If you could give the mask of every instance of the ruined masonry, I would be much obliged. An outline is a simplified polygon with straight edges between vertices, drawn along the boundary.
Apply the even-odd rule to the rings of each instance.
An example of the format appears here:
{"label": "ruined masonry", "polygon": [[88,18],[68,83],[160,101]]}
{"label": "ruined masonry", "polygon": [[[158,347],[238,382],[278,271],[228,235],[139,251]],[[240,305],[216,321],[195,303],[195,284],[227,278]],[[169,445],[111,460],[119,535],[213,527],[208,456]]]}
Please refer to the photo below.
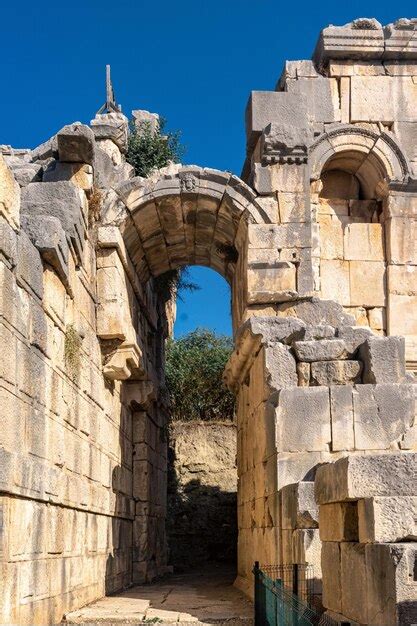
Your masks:
{"label": "ruined masonry", "polygon": [[[356,624],[383,625],[417,623],[417,428],[414,422],[417,354],[417,20],[402,19],[383,28],[375,19],[360,19],[341,27],[330,26],[322,31],[312,61],[288,61],[274,91],[251,93],[246,110],[247,156],[241,177],[212,169],[172,165],[142,180],[126,162],[127,120],[120,112],[99,113],[89,127],[74,122],[35,150],[0,148],[0,270],[1,274],[0,449],[0,622],[4,624],[58,624],[64,614],[129,584],[148,581],[168,571],[165,530],[167,479],[166,423],[169,409],[164,388],[164,344],[172,329],[174,306],[161,288],[161,276],[169,270],[195,264],[211,266],[231,283],[235,348],[224,377],[237,396],[238,462],[238,587],[251,593],[253,563],[311,563],[327,615]],[[136,121],[146,120],[146,113],[137,111]]]}

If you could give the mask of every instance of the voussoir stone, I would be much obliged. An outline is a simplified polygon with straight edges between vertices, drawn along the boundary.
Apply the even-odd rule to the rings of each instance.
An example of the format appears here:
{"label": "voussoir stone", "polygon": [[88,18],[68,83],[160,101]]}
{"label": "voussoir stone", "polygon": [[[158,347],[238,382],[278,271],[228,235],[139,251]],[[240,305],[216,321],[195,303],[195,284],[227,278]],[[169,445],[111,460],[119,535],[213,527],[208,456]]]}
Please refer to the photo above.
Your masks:
{"label": "voussoir stone", "polygon": [[297,358],[301,361],[313,362],[318,361],[333,361],[342,358],[346,355],[345,341],[338,339],[329,340],[313,341],[295,341],[293,345]]}

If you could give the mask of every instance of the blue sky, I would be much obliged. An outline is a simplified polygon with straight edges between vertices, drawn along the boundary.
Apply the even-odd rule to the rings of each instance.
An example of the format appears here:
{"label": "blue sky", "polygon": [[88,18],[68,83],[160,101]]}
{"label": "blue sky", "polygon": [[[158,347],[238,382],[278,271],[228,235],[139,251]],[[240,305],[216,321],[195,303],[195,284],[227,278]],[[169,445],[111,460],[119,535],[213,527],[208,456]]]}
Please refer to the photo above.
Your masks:
{"label": "blue sky", "polygon": [[[331,23],[340,25],[360,16],[375,17],[384,24],[403,16],[411,17],[417,12],[415,1],[407,0],[397,3],[388,0],[352,1],[340,3],[273,0],[158,0],[153,2],[138,0],[73,0],[69,2],[39,3],[27,0],[13,1],[2,5],[2,35],[0,121],[0,142],[20,147],[34,147],[72,121],[89,122],[105,99],[104,86],[105,64],[110,62],[116,97],[127,115],[134,108],[147,109],[164,115],[171,129],[181,129],[187,152],[183,161],[240,173],[244,158],[244,111],[250,90],[273,90],[285,59],[310,58],[320,29]],[[201,292],[179,304],[179,320],[184,312],[195,325],[212,325],[220,315],[228,315],[229,295],[223,295],[225,282],[197,268],[191,274],[206,283],[204,305]]]}

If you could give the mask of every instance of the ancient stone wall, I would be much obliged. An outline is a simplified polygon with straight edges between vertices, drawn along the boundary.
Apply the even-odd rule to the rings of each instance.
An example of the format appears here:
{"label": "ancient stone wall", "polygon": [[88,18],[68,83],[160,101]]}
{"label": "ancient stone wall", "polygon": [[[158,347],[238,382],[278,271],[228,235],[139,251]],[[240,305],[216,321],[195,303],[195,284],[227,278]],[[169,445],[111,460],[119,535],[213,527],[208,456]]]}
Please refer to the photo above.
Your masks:
{"label": "ancient stone wall", "polygon": [[229,422],[174,422],[170,425],[169,440],[169,464],[167,534],[170,564],[180,571],[208,561],[229,562],[234,564],[236,560],[237,534],[237,478],[236,455],[236,426]]}
{"label": "ancient stone wall", "polygon": [[[145,179],[137,177],[126,161],[127,119],[118,111],[96,115],[90,127],[75,122],[32,151],[2,146],[0,160],[1,412],[0,457],[1,537],[2,621],[45,624],[60,620],[63,613],[130,582],[142,582],[166,571],[167,398],[164,388],[164,343],[172,328],[172,306],[157,289],[159,275],[191,263],[211,266],[231,284],[235,348],[224,377],[237,396],[238,525],[238,584],[250,593],[253,563],[314,563],[318,580],[321,576],[319,519],[311,495],[318,466],[344,457],[369,459],[394,452],[398,458],[412,458],[416,447],[415,401],[416,341],[416,248],[417,200],[416,141],[417,55],[414,20],[400,20],[383,28],[376,20],[360,19],[342,27],[329,27],[322,32],[312,61],[288,62],[274,92],[252,92],[247,109],[247,158],[241,179],[229,173],[195,166],[170,165]],[[399,548],[387,555],[381,551],[371,570],[375,579]],[[415,485],[414,464],[402,476],[407,485]],[[354,501],[381,495],[365,489]]]}
{"label": "ancient stone wall", "polygon": [[[17,151],[3,146],[0,158],[0,235],[1,310],[0,327],[3,356],[0,368],[1,423],[0,446],[1,575],[2,585],[0,619],[2,623],[58,623],[65,612],[138,580],[142,581],[164,571],[166,560],[164,513],[166,494],[166,463],[165,414],[158,395],[158,379],[153,373],[162,361],[165,311],[152,291],[152,285],[139,291],[118,253],[107,247],[97,247],[96,210],[110,174],[120,181],[129,170],[122,160],[119,140],[96,140],[90,128],[74,123],[35,151]],[[122,382],[132,371],[128,368],[141,367],[132,405],[132,386]],[[110,115],[107,120],[115,132],[124,126],[124,117]],[[144,516],[153,529],[145,549]],[[119,358],[127,327],[130,335],[121,351],[128,358]],[[127,325],[125,317],[130,311],[135,323]],[[107,329],[118,326],[116,339]],[[123,298],[131,305],[123,310]],[[141,447],[152,438],[145,452]],[[108,306],[103,320],[103,302]]]}

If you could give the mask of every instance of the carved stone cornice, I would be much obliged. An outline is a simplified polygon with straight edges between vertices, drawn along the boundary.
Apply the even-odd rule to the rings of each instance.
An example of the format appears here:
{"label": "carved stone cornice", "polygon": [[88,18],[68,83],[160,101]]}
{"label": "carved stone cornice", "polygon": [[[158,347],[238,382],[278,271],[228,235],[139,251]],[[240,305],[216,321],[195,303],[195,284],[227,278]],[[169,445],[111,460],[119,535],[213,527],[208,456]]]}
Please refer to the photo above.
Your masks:
{"label": "carved stone cornice", "polygon": [[298,128],[287,124],[271,123],[264,128],[261,138],[261,159],[263,165],[278,164],[294,164],[298,165],[307,163],[308,155],[308,149],[312,141],[312,134],[308,128]]}

